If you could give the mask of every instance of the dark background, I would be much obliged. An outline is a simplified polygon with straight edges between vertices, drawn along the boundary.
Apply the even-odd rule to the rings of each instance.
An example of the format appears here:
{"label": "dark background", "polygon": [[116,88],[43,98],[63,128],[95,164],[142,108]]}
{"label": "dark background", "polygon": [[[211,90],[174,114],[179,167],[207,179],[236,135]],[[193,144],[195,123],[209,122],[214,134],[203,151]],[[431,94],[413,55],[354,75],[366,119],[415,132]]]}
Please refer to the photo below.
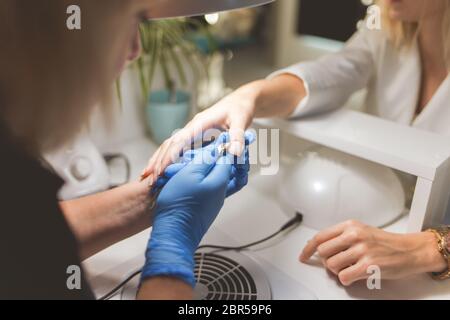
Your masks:
{"label": "dark background", "polygon": [[356,30],[357,22],[362,19],[365,15],[367,8],[360,0],[302,0],[300,5],[298,33],[305,35],[309,35],[322,37],[335,40],[344,41],[348,40]]}

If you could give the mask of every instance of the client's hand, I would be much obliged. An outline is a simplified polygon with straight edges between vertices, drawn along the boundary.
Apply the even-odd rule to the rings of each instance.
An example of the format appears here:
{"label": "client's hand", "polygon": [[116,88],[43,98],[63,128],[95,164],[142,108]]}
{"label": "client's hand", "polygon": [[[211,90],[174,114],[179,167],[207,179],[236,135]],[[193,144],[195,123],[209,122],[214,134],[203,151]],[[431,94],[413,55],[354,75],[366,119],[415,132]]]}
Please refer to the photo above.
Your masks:
{"label": "client's hand", "polygon": [[369,267],[374,266],[378,267],[381,272],[381,279],[397,279],[420,273],[433,272],[441,272],[447,267],[446,262],[437,249],[436,237],[431,232],[425,232],[410,234],[395,234],[354,221],[348,221],[319,232],[306,246],[300,257],[301,262],[306,262],[317,251],[327,269],[339,277],[340,282],[346,286],[350,285],[359,280],[366,279],[373,274]]}

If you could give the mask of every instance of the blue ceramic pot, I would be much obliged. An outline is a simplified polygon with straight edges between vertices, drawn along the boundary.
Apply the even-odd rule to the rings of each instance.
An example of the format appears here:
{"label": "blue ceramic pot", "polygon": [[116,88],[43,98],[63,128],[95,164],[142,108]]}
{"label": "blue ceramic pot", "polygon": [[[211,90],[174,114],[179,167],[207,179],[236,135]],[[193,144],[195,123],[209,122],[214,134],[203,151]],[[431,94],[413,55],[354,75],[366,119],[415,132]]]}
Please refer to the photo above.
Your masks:
{"label": "blue ceramic pot", "polygon": [[190,103],[191,97],[189,93],[181,91],[176,91],[176,99],[171,100],[170,94],[168,90],[157,91],[152,92],[148,103],[146,107],[146,117],[147,125],[154,141],[159,144],[163,142],[172,135],[175,130],[183,128],[187,122],[190,110]]}

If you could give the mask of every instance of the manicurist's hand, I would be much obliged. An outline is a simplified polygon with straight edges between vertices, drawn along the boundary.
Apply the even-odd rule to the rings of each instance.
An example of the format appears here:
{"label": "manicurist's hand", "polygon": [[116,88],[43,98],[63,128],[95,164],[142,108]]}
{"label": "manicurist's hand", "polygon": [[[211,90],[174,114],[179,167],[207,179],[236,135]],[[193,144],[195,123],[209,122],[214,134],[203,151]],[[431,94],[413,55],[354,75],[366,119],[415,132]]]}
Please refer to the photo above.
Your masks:
{"label": "manicurist's hand", "polygon": [[373,266],[379,266],[382,279],[398,279],[421,273],[445,271],[446,263],[438,250],[435,236],[429,232],[424,232],[412,234],[397,234],[384,231],[380,229],[368,226],[356,221],[348,221],[322,231],[309,241],[300,256],[300,261],[306,263],[316,251],[326,268],[338,277],[341,283],[346,286],[350,285],[359,280],[367,279],[372,273],[368,273],[368,267]]}
{"label": "manicurist's hand", "polygon": [[146,260],[142,273],[142,287],[146,288],[145,282],[157,279],[170,279],[183,283],[184,287],[188,286],[193,287],[195,283],[194,272],[194,254],[202,238],[213,222],[222,207],[232,179],[233,163],[234,157],[230,155],[219,155],[216,148],[205,148],[197,152],[192,160],[168,180],[158,196],[153,224],[153,228],[146,252]]}

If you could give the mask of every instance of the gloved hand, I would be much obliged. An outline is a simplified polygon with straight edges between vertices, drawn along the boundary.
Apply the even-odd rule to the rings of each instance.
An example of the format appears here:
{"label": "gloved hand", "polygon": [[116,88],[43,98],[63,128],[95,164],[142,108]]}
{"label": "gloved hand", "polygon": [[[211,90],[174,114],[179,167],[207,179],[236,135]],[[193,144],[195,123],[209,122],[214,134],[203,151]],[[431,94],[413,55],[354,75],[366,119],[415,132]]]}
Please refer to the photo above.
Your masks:
{"label": "gloved hand", "polygon": [[215,148],[205,148],[197,152],[191,162],[183,166],[166,184],[158,196],[153,224],[153,231],[146,250],[146,261],[142,271],[141,280],[156,276],[171,276],[179,278],[193,286],[195,285],[194,268],[194,254],[202,238],[212,224],[223,205],[229,184],[239,185],[232,178],[232,171],[233,155],[220,156]]}
{"label": "gloved hand", "polygon": [[[255,141],[256,137],[250,130],[245,133],[245,149],[243,153],[240,157],[234,157],[234,159],[230,181],[227,188],[227,198],[242,189],[248,182],[248,173],[250,169],[249,158],[249,145]],[[174,176],[183,168],[190,163],[199,152],[203,152],[204,149],[209,150],[217,149],[219,145],[227,143],[231,140],[228,131],[220,135],[215,142],[201,149],[191,150],[186,151],[178,162],[167,167],[162,176],[158,178],[153,188],[153,192],[157,192],[159,190]]]}

